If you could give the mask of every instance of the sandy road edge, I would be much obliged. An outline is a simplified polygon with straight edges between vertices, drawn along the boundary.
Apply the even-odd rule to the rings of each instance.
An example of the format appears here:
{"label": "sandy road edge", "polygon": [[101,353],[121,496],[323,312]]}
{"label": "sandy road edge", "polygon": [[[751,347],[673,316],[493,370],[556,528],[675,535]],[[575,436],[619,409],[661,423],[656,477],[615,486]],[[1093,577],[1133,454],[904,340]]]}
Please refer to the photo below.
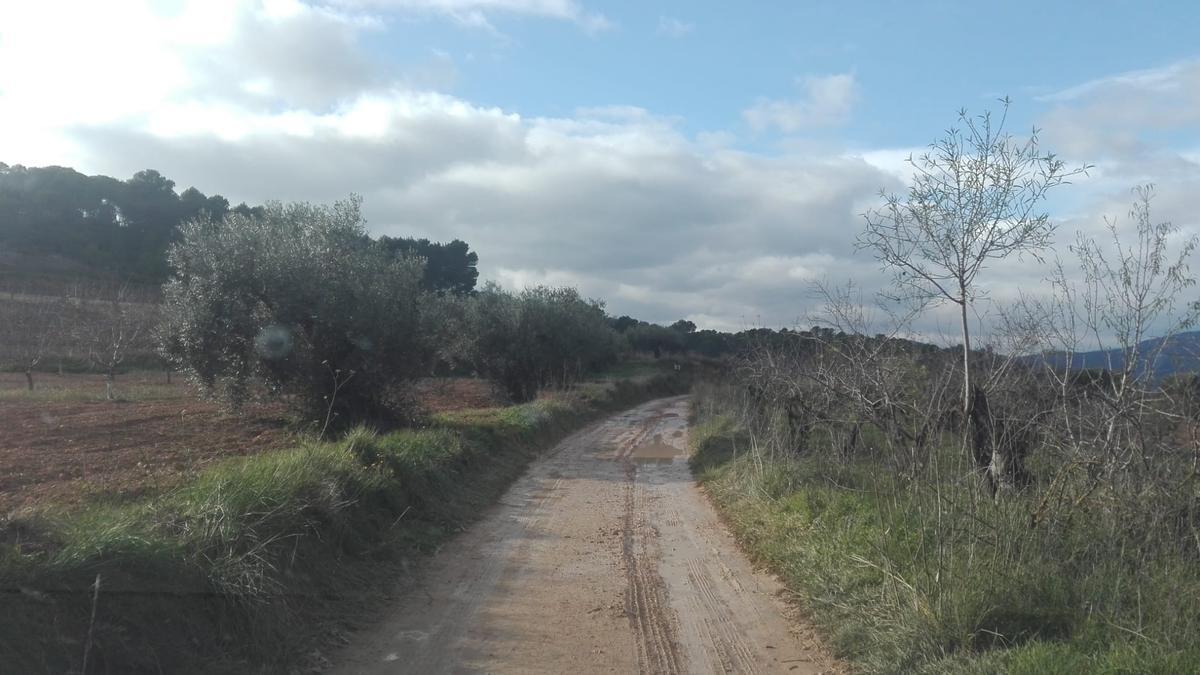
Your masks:
{"label": "sandy road edge", "polygon": [[[776,595],[777,605],[788,624],[789,630],[798,643],[806,650],[818,656],[816,662],[821,672],[831,675],[851,675],[856,672],[850,662],[835,655],[827,634],[817,627],[802,595],[789,587],[783,577],[749,547],[733,521],[733,515],[712,492],[707,484],[700,478],[696,464],[692,460],[696,450],[696,439],[689,437],[689,472],[692,476],[697,490],[715,514],[721,527],[737,549],[749,562],[756,574],[760,574],[769,579],[781,589]],[[689,426],[696,421],[694,412],[689,408]]]}

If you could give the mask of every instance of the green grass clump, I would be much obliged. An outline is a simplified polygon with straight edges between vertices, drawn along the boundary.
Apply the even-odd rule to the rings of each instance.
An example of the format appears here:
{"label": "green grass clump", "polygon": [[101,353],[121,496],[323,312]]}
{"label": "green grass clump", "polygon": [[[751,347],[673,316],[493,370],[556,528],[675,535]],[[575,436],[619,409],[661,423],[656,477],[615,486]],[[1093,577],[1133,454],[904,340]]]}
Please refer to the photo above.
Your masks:
{"label": "green grass clump", "polygon": [[165,385],[125,384],[118,379],[114,388],[112,399],[107,398],[103,383],[97,384],[91,383],[86,387],[77,387],[45,386],[41,383],[37,383],[34,390],[30,390],[23,386],[0,389],[0,401],[65,403],[72,402],[123,402],[179,399],[184,396],[179,390]]}
{"label": "green grass clump", "polygon": [[[79,671],[90,631],[89,672],[185,671],[232,672],[285,670],[300,663],[321,664],[314,649],[379,607],[389,580],[404,574],[409,558],[433,550],[497,499],[537,453],[583,423],[613,409],[682,389],[682,382],[663,379],[634,385],[608,384],[601,398],[553,398],[513,407],[454,413],[436,417],[431,427],[380,434],[358,427],[336,442],[308,442],[297,447],[225,461],[174,491],[140,501],[121,503],[96,502],[72,511],[47,510],[0,523],[0,587],[8,592],[0,619],[0,670],[16,672]],[[94,582],[99,575],[100,589],[92,623]]]}
{"label": "green grass clump", "polygon": [[1200,673],[1200,566],[1179,542],[1147,538],[1141,547],[1127,546],[1114,533],[1112,516],[1084,512],[1052,526],[1031,527],[1030,515],[1039,507],[1036,491],[992,500],[966,476],[932,472],[902,476],[872,456],[838,460],[822,452],[771,458],[756,451],[750,435],[735,419],[708,406],[692,426],[693,469],[748,552],[782,577],[827,636],[836,653],[867,673]]}

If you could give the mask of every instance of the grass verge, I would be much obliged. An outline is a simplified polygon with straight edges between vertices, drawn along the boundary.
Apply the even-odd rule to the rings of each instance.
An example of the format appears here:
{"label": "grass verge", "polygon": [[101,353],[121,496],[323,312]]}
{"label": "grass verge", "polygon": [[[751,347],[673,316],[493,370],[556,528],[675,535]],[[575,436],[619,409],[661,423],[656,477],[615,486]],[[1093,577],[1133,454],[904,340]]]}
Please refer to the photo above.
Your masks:
{"label": "grass verge", "polygon": [[0,613],[0,669],[9,672],[215,672],[284,671],[298,666],[321,667],[323,648],[382,602],[388,588],[413,557],[430,551],[480,515],[540,451],[590,420],[653,398],[684,392],[686,384],[680,377],[663,377],[582,385],[574,392],[525,405],[438,415],[428,428],[379,435],[359,428],[338,442],[316,443],[229,461],[204,472],[197,480],[167,494],[132,503],[96,503],[64,513],[48,510],[0,522],[0,585],[5,609]]}
{"label": "grass verge", "polygon": [[1100,519],[1077,518],[1056,528],[1031,529],[1028,515],[1037,507],[1033,496],[1016,496],[1000,502],[980,498],[969,482],[956,479],[904,478],[868,458],[840,462],[819,454],[771,459],[755,452],[749,431],[710,403],[694,409],[692,469],[748,554],[780,576],[826,635],[837,654],[865,673],[1200,673],[1200,568],[1177,542],[1159,541],[1160,550],[1133,550],[1112,539]]}

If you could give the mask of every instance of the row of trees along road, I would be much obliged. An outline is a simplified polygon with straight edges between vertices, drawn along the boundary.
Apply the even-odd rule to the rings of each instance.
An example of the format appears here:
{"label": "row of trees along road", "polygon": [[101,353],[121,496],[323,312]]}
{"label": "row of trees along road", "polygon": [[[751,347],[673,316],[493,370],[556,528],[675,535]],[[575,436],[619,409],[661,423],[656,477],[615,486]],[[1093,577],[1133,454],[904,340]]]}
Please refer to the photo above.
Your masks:
{"label": "row of trees along road", "polygon": [[582,298],[572,289],[531,288],[515,295],[491,285],[476,293],[467,293],[475,278],[460,277],[444,288],[430,288],[425,259],[413,254],[421,249],[390,238],[378,242],[367,236],[358,197],[331,205],[267,203],[257,214],[230,213],[221,219],[202,217],[184,224],[168,255],[173,276],[164,286],[163,322],[160,337],[163,354],[197,381],[205,391],[234,407],[244,404],[258,383],[293,400],[301,413],[324,428],[354,420],[394,421],[408,409],[408,384],[413,378],[431,373],[439,363],[471,369],[496,381],[516,401],[530,400],[545,386],[569,384],[586,372],[614,362],[620,342],[607,323],[602,304]]}
{"label": "row of trees along road", "polygon": [[[680,321],[667,328],[626,317],[607,319],[601,303],[582,298],[572,289],[535,288],[513,294],[492,286],[476,292],[478,257],[463,240],[440,243],[418,238],[367,237],[356,200],[329,208],[304,205],[231,206],[224,197],[189,188],[177,194],[174,182],[154,170],[141,171],[128,180],[85,175],[64,167],[0,166],[0,262],[14,270],[0,285],[15,300],[6,307],[8,340],[0,361],[25,371],[31,387],[35,372],[53,361],[70,369],[100,369],[112,378],[120,367],[159,365],[151,347],[156,337],[169,361],[193,374],[210,393],[237,407],[259,382],[279,392],[312,391],[320,395],[294,396],[309,413],[335,417],[356,410],[375,415],[397,404],[402,387],[374,382],[384,370],[403,380],[431,369],[477,372],[495,380],[514,400],[527,400],[543,387],[563,385],[614,360],[616,352],[629,349],[661,356],[690,351],[715,356],[736,350],[745,340]],[[158,331],[158,293],[148,285],[168,278],[164,327]],[[402,363],[387,363],[383,354],[403,354]],[[75,265],[45,264],[51,254]],[[390,289],[393,305],[385,304],[380,286]],[[366,400],[353,400],[363,391],[374,391]],[[370,321],[371,312],[381,312],[384,320]]]}

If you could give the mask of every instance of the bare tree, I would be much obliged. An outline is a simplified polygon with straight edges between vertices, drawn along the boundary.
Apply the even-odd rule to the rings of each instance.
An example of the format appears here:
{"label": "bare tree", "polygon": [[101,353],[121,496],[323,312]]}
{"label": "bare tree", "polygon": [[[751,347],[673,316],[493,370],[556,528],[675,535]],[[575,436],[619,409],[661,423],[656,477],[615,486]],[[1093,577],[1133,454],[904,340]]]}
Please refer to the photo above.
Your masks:
{"label": "bare tree", "polygon": [[[1134,225],[1132,236],[1123,233],[1116,220],[1106,220],[1110,241],[1105,243],[1080,234],[1071,249],[1079,263],[1079,281],[1059,261],[1051,278],[1056,292],[1052,300],[1025,299],[1020,308],[1026,324],[1037,327],[1043,347],[1050,353],[1045,362],[1059,389],[1067,446],[1102,464],[1110,472],[1126,468],[1136,459],[1146,457],[1153,434],[1146,429],[1150,422],[1173,414],[1158,405],[1163,394],[1154,378],[1175,336],[1200,321],[1200,307],[1195,302],[1179,307],[1181,294],[1196,283],[1187,263],[1200,241],[1196,234],[1180,237],[1178,228],[1168,222],[1155,223],[1151,216],[1152,186],[1135,187],[1135,201],[1128,216]],[[1077,354],[1084,348],[1101,350],[1102,372],[1084,377],[1078,371],[1089,365]],[[1081,390],[1087,394],[1087,402],[1081,402]]]}
{"label": "bare tree", "polygon": [[[952,368],[941,368],[936,350],[903,339],[919,307],[898,308],[881,302],[878,307],[869,306],[852,283],[842,288],[818,282],[813,290],[823,303],[820,312],[811,318],[819,324],[810,331],[792,332],[757,339],[740,359],[737,370],[754,413],[747,418],[766,448],[792,454],[816,453],[827,447],[844,460],[861,451],[886,450],[886,456],[901,469],[913,470],[923,462],[926,450],[939,431],[947,393],[953,391]],[[882,440],[883,448],[873,445]]]}
{"label": "bare tree", "polygon": [[[1177,313],[1176,304],[1182,291],[1196,284],[1188,269],[1188,259],[1200,241],[1194,234],[1183,239],[1172,256],[1168,246],[1179,230],[1170,222],[1154,223],[1151,217],[1152,185],[1135,187],[1136,200],[1128,215],[1135,225],[1135,241],[1123,244],[1116,221],[1106,220],[1111,239],[1111,249],[1108,255],[1096,240],[1080,236],[1073,249],[1078,256],[1088,290],[1084,294],[1083,322],[1088,332],[1102,345],[1108,332],[1118,348],[1108,353],[1108,370],[1114,374],[1108,392],[1116,407],[1121,408],[1134,389],[1143,388],[1173,336],[1195,324],[1200,314],[1194,303]],[[1161,339],[1147,347],[1143,344],[1150,336],[1152,330]],[[1060,275],[1057,281],[1058,288],[1065,288],[1068,282]],[[1111,422],[1105,436],[1111,441],[1113,433]]]}
{"label": "bare tree", "polygon": [[[910,332],[912,321],[922,309],[921,304],[897,307],[880,302],[871,308],[851,282],[840,288],[818,281],[812,289],[821,302],[821,312],[810,318],[832,328],[836,335],[814,332],[811,339],[817,343],[820,357],[811,372],[821,387],[837,393],[841,399],[838,407],[847,414],[871,423],[880,430],[892,456],[899,457],[899,451],[905,448],[911,461],[933,432],[942,391],[934,382],[925,382],[929,387],[922,391],[916,354],[902,336]],[[857,440],[857,425],[851,429],[851,439]]]}
{"label": "bare tree", "polygon": [[962,410],[966,416],[971,406],[971,339],[969,321],[971,305],[978,295],[977,278],[990,261],[1025,252],[1036,254],[1047,245],[1056,226],[1039,207],[1050,189],[1087,170],[1087,166],[1069,169],[1054,154],[1042,151],[1036,128],[1028,139],[1018,140],[1004,130],[1010,101],[1006,97],[998,120],[989,112],[973,118],[964,110],[959,113],[960,128],[952,128],[918,158],[908,157],[915,174],[906,198],[883,192],[884,206],[865,214],[866,228],[859,238],[858,247],[873,250],[880,261],[894,272],[898,286],[926,299],[953,303],[959,307],[963,356]]}
{"label": "bare tree", "polygon": [[60,298],[44,295],[27,294],[7,304],[3,320],[4,341],[10,357],[24,371],[29,391],[34,390],[34,372],[60,336],[63,326],[62,315],[63,303]]}
{"label": "bare tree", "polygon": [[117,370],[133,350],[150,350],[150,331],[153,326],[156,307],[145,298],[139,298],[129,286],[120,286],[107,298],[87,303],[97,305],[86,315],[90,318],[77,327],[86,333],[80,336],[86,347],[89,362],[105,374],[106,398],[110,400],[114,397],[115,378]]}

